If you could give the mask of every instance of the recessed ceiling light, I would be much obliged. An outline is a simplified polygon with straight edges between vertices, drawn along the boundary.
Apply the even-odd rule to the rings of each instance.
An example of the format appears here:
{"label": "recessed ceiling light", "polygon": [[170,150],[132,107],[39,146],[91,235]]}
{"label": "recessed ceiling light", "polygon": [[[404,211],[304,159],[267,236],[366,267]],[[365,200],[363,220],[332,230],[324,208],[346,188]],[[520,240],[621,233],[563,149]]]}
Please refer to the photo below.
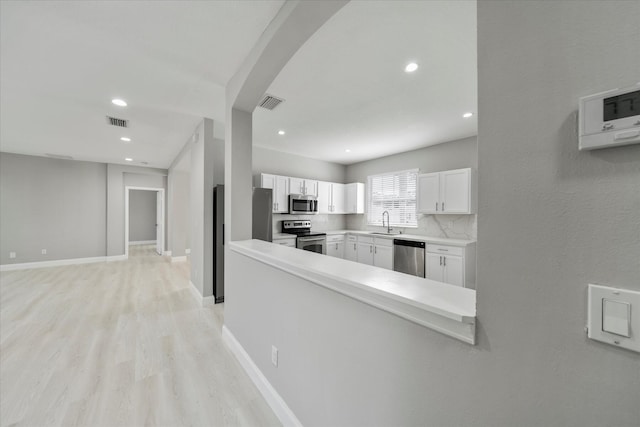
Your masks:
{"label": "recessed ceiling light", "polygon": [[120,139],[125,142],[130,142],[131,140],[130,138],[126,137],[121,137]]}
{"label": "recessed ceiling light", "polygon": [[113,100],[111,102],[115,105],[123,107],[126,107],[127,105],[126,101],[125,101],[121,99],[115,98],[117,99],[111,99]]}
{"label": "recessed ceiling light", "polygon": [[469,112],[465,113],[463,115],[464,118],[469,118],[473,116],[473,113]]}
{"label": "recessed ceiling light", "polygon": [[279,130],[278,133],[280,135],[284,135],[285,133],[285,131],[283,130]]}
{"label": "recessed ceiling light", "polygon": [[134,160],[131,158],[125,158],[124,160],[130,162]]}
{"label": "recessed ceiling light", "polygon": [[346,154],[347,153],[350,153],[352,151],[349,149],[345,149]]}
{"label": "recessed ceiling light", "polygon": [[409,63],[405,68],[405,72],[410,73],[416,71],[418,68],[418,64],[411,62],[413,63]]}

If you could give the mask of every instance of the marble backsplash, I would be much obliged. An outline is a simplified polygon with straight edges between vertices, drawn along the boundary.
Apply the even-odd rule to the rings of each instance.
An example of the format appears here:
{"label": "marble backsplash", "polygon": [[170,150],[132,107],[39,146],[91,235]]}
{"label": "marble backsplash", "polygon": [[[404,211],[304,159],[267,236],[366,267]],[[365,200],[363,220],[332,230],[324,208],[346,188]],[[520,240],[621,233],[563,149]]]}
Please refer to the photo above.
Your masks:
{"label": "marble backsplash", "polygon": [[[444,238],[471,240],[477,240],[477,215],[436,215],[418,214],[418,228],[407,228],[393,227],[393,231],[400,231],[406,234],[413,234]],[[371,226],[367,224],[367,215],[346,215],[346,229],[380,231],[384,228],[377,226]]]}
{"label": "marble backsplash", "polygon": [[312,223],[312,229],[315,231],[321,231],[342,230],[346,228],[346,215],[331,215],[325,214],[309,215],[273,214],[273,233],[282,233],[282,221],[297,220],[310,220]]}

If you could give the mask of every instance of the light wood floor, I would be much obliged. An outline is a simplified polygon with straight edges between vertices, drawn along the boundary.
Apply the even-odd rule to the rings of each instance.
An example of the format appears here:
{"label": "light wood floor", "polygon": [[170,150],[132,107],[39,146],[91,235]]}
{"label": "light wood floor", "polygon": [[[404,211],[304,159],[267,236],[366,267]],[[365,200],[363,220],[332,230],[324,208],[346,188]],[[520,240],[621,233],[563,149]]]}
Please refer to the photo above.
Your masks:
{"label": "light wood floor", "polygon": [[45,425],[121,426],[164,425],[224,426],[231,425],[259,426],[280,425],[278,420],[221,339],[223,305],[201,308],[189,289],[188,263],[172,263],[154,253],[152,246],[131,246],[129,261],[5,272],[0,274],[0,425],[40,426]]}

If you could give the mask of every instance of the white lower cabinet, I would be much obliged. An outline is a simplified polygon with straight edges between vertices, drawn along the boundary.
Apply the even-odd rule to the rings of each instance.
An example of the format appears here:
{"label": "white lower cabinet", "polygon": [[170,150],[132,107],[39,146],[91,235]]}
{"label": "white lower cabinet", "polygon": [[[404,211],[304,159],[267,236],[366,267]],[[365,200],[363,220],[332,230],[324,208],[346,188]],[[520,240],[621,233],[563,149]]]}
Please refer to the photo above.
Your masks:
{"label": "white lower cabinet", "polygon": [[392,239],[382,238],[375,238],[367,236],[358,236],[357,241],[357,260],[358,262],[391,270],[393,269],[393,243]]}
{"label": "white lower cabinet", "polygon": [[357,251],[357,262],[369,265],[374,265],[374,242],[372,237],[358,236]]}
{"label": "white lower cabinet", "polygon": [[344,249],[344,259],[352,261],[357,262],[357,237],[354,235],[350,235],[348,234],[344,243],[345,244]]}
{"label": "white lower cabinet", "polygon": [[469,245],[466,248],[432,244],[427,244],[425,264],[426,274],[426,278],[458,286],[475,288],[475,245]]}
{"label": "white lower cabinet", "polygon": [[393,240],[385,238],[379,238],[375,237],[374,240],[374,264],[375,266],[391,270],[393,269]]}
{"label": "white lower cabinet", "polygon": [[326,253],[327,255],[339,258],[344,258],[345,254],[345,248],[344,235],[332,235],[327,237],[327,244]]}

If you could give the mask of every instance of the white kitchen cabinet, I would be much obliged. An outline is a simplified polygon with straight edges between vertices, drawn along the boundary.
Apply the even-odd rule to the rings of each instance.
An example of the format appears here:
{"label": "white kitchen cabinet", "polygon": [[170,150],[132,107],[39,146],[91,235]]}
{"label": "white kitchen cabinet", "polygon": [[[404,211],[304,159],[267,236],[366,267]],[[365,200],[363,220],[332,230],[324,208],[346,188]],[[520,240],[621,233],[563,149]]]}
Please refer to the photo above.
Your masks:
{"label": "white kitchen cabinet", "polygon": [[327,248],[326,253],[327,255],[339,258],[344,258],[344,250],[345,244],[344,239],[344,235],[331,235],[327,237]]}
{"label": "white kitchen cabinet", "polygon": [[273,190],[273,213],[288,213],[289,177],[267,174],[261,174],[261,188],[268,188]]}
{"label": "white kitchen cabinet", "polygon": [[345,197],[344,184],[319,181],[317,186],[318,190],[318,209],[319,213],[328,213],[343,214],[345,206]]}
{"label": "white kitchen cabinet", "polygon": [[296,238],[295,236],[293,237],[289,237],[275,238],[273,239],[273,243],[284,246],[296,248]]}
{"label": "white kitchen cabinet", "polygon": [[357,237],[354,235],[347,235],[346,237],[344,249],[344,259],[352,261],[357,262]]}
{"label": "white kitchen cabinet", "polygon": [[475,245],[470,245],[466,247],[459,247],[431,244],[426,244],[426,258],[425,262],[426,278],[458,286],[475,288]]}
{"label": "white kitchen cabinet", "polygon": [[331,212],[338,214],[345,214],[345,185],[338,183],[332,183],[332,207]]}
{"label": "white kitchen cabinet", "polygon": [[442,255],[429,253],[426,253],[425,260],[425,273],[426,278],[436,281],[441,282],[445,282],[444,275],[444,270],[442,267]]}
{"label": "white kitchen cabinet", "polygon": [[375,238],[368,236],[358,236],[357,241],[357,262],[392,270],[393,268],[393,244],[392,239],[379,238]]}
{"label": "white kitchen cabinet", "polygon": [[476,212],[476,188],[475,171],[469,168],[425,174],[418,175],[418,211],[422,213],[437,214],[471,214]]}
{"label": "white kitchen cabinet", "polygon": [[344,212],[348,214],[361,214],[365,213],[365,185],[362,183],[350,183],[345,185],[345,205]]}
{"label": "white kitchen cabinet", "polygon": [[393,270],[393,239],[375,238],[374,241],[374,265],[378,267]]}
{"label": "white kitchen cabinet", "polygon": [[291,194],[297,194],[318,196],[318,181],[300,178],[295,178],[291,177],[289,180],[289,188]]}
{"label": "white kitchen cabinet", "polygon": [[357,257],[357,262],[369,265],[374,265],[374,240],[372,237],[364,236],[358,236],[358,241],[357,248],[358,246]]}

